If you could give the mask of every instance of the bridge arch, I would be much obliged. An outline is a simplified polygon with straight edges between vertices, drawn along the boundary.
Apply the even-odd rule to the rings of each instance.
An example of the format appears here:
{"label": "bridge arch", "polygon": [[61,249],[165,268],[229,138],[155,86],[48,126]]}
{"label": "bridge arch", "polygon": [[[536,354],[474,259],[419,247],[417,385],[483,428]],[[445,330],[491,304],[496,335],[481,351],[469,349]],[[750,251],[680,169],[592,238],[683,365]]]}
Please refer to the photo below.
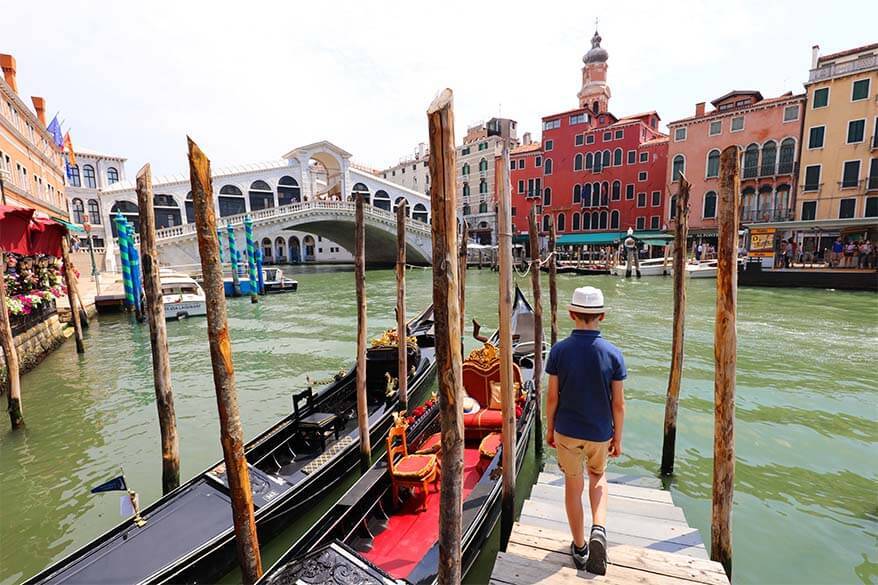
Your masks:
{"label": "bridge arch", "polygon": [[274,241],[274,250],[275,254],[274,261],[279,262],[283,261],[287,258],[286,249],[286,242],[283,237],[277,236]]}
{"label": "bridge arch", "polygon": [[300,263],[302,261],[301,256],[301,246],[299,238],[294,235],[289,238],[288,242],[289,252],[289,262],[296,264]]}
{"label": "bridge arch", "polygon": [[302,261],[306,262],[315,260],[316,243],[313,236],[307,234],[303,239],[303,252]]}

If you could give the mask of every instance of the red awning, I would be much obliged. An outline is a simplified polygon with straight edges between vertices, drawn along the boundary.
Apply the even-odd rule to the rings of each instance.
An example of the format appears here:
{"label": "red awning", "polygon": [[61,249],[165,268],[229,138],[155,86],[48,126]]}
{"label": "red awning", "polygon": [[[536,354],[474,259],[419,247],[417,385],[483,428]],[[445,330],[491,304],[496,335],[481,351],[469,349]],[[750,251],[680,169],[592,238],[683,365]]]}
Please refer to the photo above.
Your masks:
{"label": "red awning", "polygon": [[51,219],[45,218],[33,218],[30,231],[30,245],[29,249],[31,254],[43,254],[58,257],[62,257],[62,240],[66,233],[66,227]]}
{"label": "red awning", "polygon": [[29,229],[34,209],[0,205],[0,251],[8,252],[26,255],[30,253],[29,234]]}

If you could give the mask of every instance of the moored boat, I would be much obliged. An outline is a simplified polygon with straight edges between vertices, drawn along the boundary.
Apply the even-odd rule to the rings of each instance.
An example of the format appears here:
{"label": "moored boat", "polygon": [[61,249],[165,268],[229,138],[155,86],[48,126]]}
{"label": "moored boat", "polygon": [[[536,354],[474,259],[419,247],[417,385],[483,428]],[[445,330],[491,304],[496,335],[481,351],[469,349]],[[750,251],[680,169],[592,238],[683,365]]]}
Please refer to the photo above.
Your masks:
{"label": "moored boat", "polygon": [[193,278],[186,274],[161,269],[160,274],[161,291],[163,302],[164,315],[166,320],[181,319],[196,316],[206,316],[206,301],[205,294],[202,288]]}
{"label": "moored boat", "polygon": [[[90,543],[29,579],[26,583],[105,583],[214,582],[237,562],[228,484],[224,464],[220,461],[140,512],[143,525],[131,519],[118,525]],[[356,369],[335,375],[333,382],[314,392],[309,388],[292,396],[293,412],[245,445],[257,527],[261,544],[269,541],[296,513],[312,506],[325,493],[337,485],[359,462],[359,435],[357,426]],[[435,368],[432,313],[430,308],[409,322],[409,336],[418,347],[408,354],[412,358],[408,375],[410,402],[416,404],[424,398]],[[373,374],[369,378],[381,380],[376,384],[367,384],[369,432],[372,444],[380,444],[393,422],[393,415],[400,407],[397,393],[389,392],[385,377]],[[367,362],[367,369],[388,366],[383,360]]]}
{"label": "moored boat", "polygon": [[266,293],[274,293],[293,292],[298,290],[298,281],[286,277],[280,268],[272,267],[263,268],[263,280]]}
{"label": "moored boat", "polygon": [[[640,271],[640,276],[661,276],[671,273],[671,260],[662,258],[653,258],[639,261]],[[627,263],[621,263],[616,265],[611,269],[611,273],[617,276],[625,276],[628,272]],[[637,276],[636,265],[631,265],[630,275]]]}

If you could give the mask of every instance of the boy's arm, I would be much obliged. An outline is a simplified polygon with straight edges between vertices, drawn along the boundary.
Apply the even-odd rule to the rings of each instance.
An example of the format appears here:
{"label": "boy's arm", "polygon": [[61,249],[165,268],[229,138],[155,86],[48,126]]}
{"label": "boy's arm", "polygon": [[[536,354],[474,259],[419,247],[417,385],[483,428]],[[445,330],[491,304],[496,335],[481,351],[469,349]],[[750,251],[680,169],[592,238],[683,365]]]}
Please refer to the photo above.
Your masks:
{"label": "boy's arm", "polygon": [[613,380],[611,383],[612,397],[612,411],[614,426],[614,435],[610,444],[609,453],[610,457],[618,457],[622,452],[622,438],[625,410],[624,393],[623,388],[624,382],[621,380]]}
{"label": "boy's arm", "polygon": [[546,435],[546,441],[551,447],[555,447],[554,433],[555,419],[558,403],[559,394],[558,389],[558,379],[557,375],[549,375],[548,391],[546,401],[547,428]]}

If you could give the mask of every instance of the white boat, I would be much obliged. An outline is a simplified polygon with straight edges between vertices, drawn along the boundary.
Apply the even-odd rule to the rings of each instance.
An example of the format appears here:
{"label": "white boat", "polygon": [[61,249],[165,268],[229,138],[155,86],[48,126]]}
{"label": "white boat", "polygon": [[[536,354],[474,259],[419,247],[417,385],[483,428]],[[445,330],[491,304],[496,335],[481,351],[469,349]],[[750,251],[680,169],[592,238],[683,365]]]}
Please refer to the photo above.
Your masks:
{"label": "white boat", "polygon": [[687,263],[686,268],[687,274],[689,278],[716,278],[717,274],[717,268],[718,262],[714,259],[700,262],[701,263]]}
{"label": "white boat", "polygon": [[[665,258],[653,258],[639,261],[640,271],[640,276],[660,276],[671,273],[671,261],[669,258],[666,263]],[[611,273],[617,276],[625,276],[627,271],[627,263],[621,263],[611,268]],[[633,265],[631,271],[631,276],[638,276]]]}
{"label": "white boat", "polygon": [[202,288],[193,278],[186,274],[162,270],[160,276],[165,318],[178,320],[192,316],[201,316],[206,315],[206,303],[205,294]]}
{"label": "white boat", "polygon": [[267,267],[263,269],[263,276],[265,291],[267,293],[275,293],[296,291],[298,287],[298,282],[294,280],[285,277],[281,268]]}

